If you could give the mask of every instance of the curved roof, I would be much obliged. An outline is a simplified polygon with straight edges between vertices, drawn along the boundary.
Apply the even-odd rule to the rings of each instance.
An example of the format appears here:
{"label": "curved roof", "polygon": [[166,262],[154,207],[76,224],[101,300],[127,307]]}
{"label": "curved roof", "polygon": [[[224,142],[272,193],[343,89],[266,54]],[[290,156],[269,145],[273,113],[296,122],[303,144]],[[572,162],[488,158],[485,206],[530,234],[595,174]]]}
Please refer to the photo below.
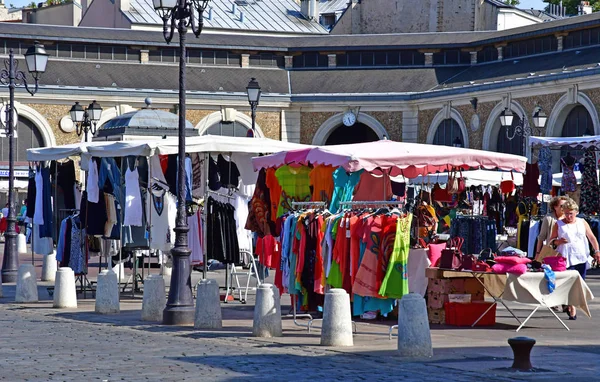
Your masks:
{"label": "curved roof", "polygon": [[[101,130],[117,129],[121,128],[146,129],[173,129],[178,127],[178,115],[161,110],[146,108],[122,114],[112,119],[107,122],[102,126]],[[186,129],[193,129],[194,127],[190,122],[186,120]]]}

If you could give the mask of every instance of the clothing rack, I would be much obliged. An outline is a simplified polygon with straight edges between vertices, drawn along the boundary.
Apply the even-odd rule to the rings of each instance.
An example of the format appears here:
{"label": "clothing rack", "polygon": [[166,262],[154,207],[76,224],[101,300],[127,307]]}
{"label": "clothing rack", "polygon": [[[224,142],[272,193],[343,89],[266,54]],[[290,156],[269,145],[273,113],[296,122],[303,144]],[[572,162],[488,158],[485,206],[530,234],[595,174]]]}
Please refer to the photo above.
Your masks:
{"label": "clothing rack", "polygon": [[326,202],[320,201],[299,202],[294,201],[290,204],[292,204],[292,207],[307,207],[311,206],[318,207],[324,207],[326,206]]}
{"label": "clothing rack", "polygon": [[378,201],[353,201],[339,202],[340,206],[344,206],[371,205],[404,205],[405,203],[400,201],[388,200],[382,200]]}

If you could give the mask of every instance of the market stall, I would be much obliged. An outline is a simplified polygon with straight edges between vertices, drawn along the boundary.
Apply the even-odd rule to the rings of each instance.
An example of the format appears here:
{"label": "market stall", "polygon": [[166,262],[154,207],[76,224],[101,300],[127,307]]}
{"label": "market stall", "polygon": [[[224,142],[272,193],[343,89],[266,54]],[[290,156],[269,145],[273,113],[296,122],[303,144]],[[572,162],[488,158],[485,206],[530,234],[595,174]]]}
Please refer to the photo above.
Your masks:
{"label": "market stall", "polygon": [[[176,161],[178,142],[175,138],[154,141],[98,142],[28,150],[28,160],[42,162],[80,156],[82,168],[88,172],[86,189],[84,193],[81,214],[86,233],[111,241],[107,244],[113,253],[119,252],[119,264],[122,260],[123,249],[167,252],[173,247],[175,217]],[[251,166],[251,156],[306,146],[263,138],[246,138],[211,136],[190,137],[186,141],[186,200],[190,230],[188,237],[188,244],[192,251],[192,264],[202,264],[205,273],[208,258],[216,259],[226,264],[236,264],[252,258],[252,239],[244,229],[244,211],[253,189],[256,176]],[[217,247],[205,236],[215,231],[227,229],[227,240]],[[95,217],[93,221],[100,217],[110,224],[110,231],[104,223],[91,225],[87,217],[87,211]],[[211,220],[212,211],[220,214],[220,218]],[[81,211],[75,211],[70,218],[78,217]]]}
{"label": "market stall", "polygon": [[[434,222],[421,221],[420,210],[427,204],[422,195],[416,197],[422,199],[415,208],[408,208],[404,185],[392,185],[389,177],[400,176],[410,178],[443,172],[452,172],[454,179],[464,185],[460,170],[491,169],[519,172],[525,171],[526,158],[510,155],[444,146],[434,146],[388,141],[379,141],[350,145],[317,147],[278,153],[252,159],[255,169],[260,171],[255,194],[251,204],[268,213],[257,218],[258,222],[252,228],[260,234],[278,236],[276,248],[281,248],[274,263],[277,270],[276,283],[280,289],[298,297],[300,304],[310,311],[320,304],[323,292],[327,287],[345,288],[353,299],[353,314],[370,319],[374,311],[385,316],[393,310],[396,300],[410,291],[409,280],[426,280],[425,273],[412,274],[408,260],[412,258],[411,239],[411,227]],[[428,253],[420,250],[421,257]],[[413,212],[417,217],[413,225]]]}

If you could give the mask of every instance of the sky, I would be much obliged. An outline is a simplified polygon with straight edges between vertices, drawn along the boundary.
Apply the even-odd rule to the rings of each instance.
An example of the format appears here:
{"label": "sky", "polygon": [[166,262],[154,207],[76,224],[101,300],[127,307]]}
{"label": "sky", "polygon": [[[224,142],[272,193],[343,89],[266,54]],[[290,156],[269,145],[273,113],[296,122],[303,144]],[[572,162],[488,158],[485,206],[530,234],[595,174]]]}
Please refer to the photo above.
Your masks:
{"label": "sky", "polygon": [[[531,8],[538,9],[542,9],[545,7],[545,3],[542,2],[542,0],[520,0],[520,3],[519,7],[527,9]],[[9,7],[11,3],[16,7],[21,7],[30,4],[33,0],[4,0],[6,6]],[[44,0],[35,0],[36,3]]]}

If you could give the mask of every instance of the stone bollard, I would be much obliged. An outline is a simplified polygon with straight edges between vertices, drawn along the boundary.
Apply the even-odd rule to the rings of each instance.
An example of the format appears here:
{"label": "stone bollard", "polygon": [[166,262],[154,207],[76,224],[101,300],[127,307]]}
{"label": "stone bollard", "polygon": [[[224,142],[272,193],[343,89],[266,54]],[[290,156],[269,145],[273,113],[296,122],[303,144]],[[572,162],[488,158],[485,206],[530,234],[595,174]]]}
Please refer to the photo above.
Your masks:
{"label": "stone bollard", "polygon": [[349,296],[345,290],[340,288],[334,288],[325,294],[324,310],[320,344],[326,346],[353,346],[353,339],[351,313]]}
{"label": "stone bollard", "polygon": [[75,280],[74,271],[68,267],[60,267],[56,273],[56,279],[53,297],[53,308],[77,308],[77,298]]}
{"label": "stone bollard", "polygon": [[52,254],[44,255],[43,259],[42,272],[41,281],[55,281],[57,269],[56,252],[50,253]]}
{"label": "stone bollard", "polygon": [[32,264],[21,264],[18,269],[16,288],[15,302],[38,302],[38,294],[36,276],[35,269]]}
{"label": "stone bollard", "polygon": [[95,307],[95,312],[102,314],[120,313],[119,296],[117,274],[111,270],[102,270],[98,276],[97,283]]}
{"label": "stone bollard", "polygon": [[149,321],[162,322],[163,318],[163,311],[166,305],[165,287],[165,283],[162,275],[149,275],[144,282],[142,313],[141,318],[145,321]]}
{"label": "stone bollard", "polygon": [[253,321],[253,337],[278,337],[282,336],[282,326],[279,290],[271,284],[261,284],[257,290]]}
{"label": "stone bollard", "polygon": [[197,283],[197,296],[195,313],[194,328],[199,329],[222,329],[222,319],[218,284],[216,280],[202,279]]}
{"label": "stone bollard", "polygon": [[424,298],[416,293],[409,293],[401,298],[399,302],[398,315],[398,351],[401,356],[406,357],[433,357],[433,351],[427,311]]}
{"label": "stone bollard", "polygon": [[17,236],[17,253],[20,254],[27,253],[27,246],[26,237],[23,233],[19,233]]}
{"label": "stone bollard", "polygon": [[508,343],[513,351],[514,358],[512,368],[521,371],[529,371],[533,369],[530,359],[530,354],[533,347],[536,343],[535,339],[527,337],[517,337],[508,339]]}

